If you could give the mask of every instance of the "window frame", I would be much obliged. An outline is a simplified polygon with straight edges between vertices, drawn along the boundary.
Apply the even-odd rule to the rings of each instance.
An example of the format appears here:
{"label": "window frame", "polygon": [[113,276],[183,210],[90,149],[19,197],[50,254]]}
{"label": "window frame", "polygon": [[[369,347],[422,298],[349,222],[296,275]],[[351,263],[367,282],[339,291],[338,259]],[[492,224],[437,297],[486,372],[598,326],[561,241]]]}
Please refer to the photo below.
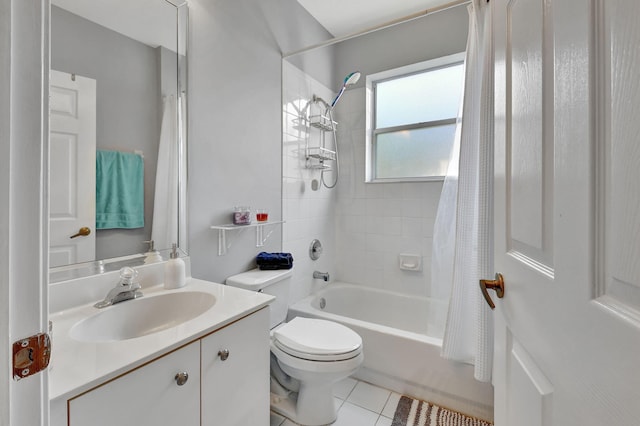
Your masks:
{"label": "window frame", "polygon": [[465,52],[445,56],[369,75],[366,78],[366,149],[365,172],[365,183],[421,182],[430,181],[443,181],[445,176],[404,177],[384,178],[375,177],[376,152],[375,145],[378,135],[405,130],[423,129],[454,124],[458,121],[457,117],[381,128],[376,128],[376,85],[387,81],[461,64],[464,64]]}

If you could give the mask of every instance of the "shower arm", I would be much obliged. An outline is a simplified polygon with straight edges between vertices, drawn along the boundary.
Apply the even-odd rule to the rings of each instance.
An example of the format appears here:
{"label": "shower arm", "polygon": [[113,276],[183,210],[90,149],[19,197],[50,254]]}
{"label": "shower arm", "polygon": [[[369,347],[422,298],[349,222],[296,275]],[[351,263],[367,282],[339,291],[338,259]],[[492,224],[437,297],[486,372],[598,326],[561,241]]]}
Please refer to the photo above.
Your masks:
{"label": "shower arm", "polygon": [[333,109],[331,105],[327,103],[324,99],[314,94],[312,100],[316,103],[321,103],[326,108],[325,113],[326,113]]}

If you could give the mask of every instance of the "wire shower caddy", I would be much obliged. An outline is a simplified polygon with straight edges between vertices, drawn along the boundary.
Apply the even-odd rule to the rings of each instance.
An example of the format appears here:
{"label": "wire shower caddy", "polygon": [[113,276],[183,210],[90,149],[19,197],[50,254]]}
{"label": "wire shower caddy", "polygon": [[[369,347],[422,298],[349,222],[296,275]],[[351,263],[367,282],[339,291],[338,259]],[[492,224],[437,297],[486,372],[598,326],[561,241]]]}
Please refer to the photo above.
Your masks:
{"label": "wire shower caddy", "polygon": [[[332,170],[330,165],[325,164],[326,161],[332,161],[337,162],[337,151],[326,147],[326,133],[331,132],[333,139],[333,146],[337,148],[336,141],[336,136],[337,122],[333,120],[331,110],[328,104],[321,98],[314,95],[304,108],[302,118],[306,123],[305,150],[305,167],[309,169],[316,169],[324,171],[328,171]],[[320,130],[317,146],[311,146],[310,142],[311,136],[311,127]]]}

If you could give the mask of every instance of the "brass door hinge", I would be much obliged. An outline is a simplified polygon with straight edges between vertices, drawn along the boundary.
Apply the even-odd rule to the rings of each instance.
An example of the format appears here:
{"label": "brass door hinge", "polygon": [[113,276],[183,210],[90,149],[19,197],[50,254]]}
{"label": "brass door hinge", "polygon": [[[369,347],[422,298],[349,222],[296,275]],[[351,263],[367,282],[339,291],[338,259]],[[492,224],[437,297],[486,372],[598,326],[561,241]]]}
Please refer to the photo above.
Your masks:
{"label": "brass door hinge", "polygon": [[13,377],[16,381],[37,373],[47,368],[50,360],[51,352],[51,339],[47,333],[42,333],[19,340],[13,343]]}

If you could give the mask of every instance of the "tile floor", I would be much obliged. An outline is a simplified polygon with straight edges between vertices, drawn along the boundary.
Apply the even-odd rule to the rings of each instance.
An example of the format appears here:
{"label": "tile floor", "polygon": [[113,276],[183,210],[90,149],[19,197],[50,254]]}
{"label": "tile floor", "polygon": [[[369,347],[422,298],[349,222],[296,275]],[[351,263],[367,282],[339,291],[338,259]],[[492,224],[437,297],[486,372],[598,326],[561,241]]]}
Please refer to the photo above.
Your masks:
{"label": "tile floor", "polygon": [[[338,407],[338,418],[332,426],[391,426],[396,407],[401,395],[397,393],[351,378],[347,378],[337,384],[334,390],[335,403]],[[271,412],[271,426],[296,426],[293,422],[277,414]]]}

